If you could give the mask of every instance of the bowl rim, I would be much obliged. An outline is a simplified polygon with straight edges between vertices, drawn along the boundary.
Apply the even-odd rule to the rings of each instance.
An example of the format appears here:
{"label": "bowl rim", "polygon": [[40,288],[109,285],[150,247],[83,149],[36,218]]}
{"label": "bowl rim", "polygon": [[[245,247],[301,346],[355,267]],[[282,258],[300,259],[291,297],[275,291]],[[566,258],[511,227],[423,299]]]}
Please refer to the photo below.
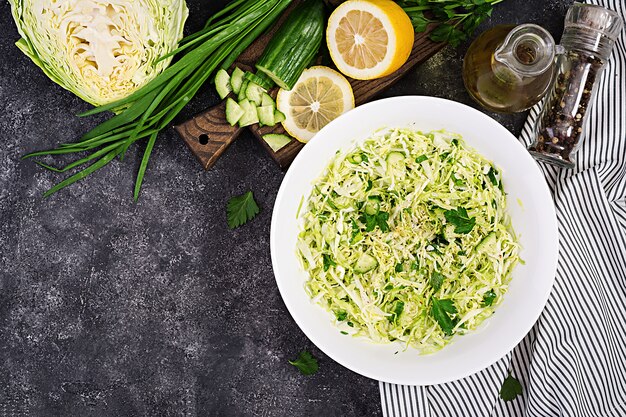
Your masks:
{"label": "bowl rim", "polygon": [[[297,155],[283,179],[276,197],[272,213],[270,233],[270,252],[274,277],[282,299],[290,314],[300,329],[310,341],[329,357],[344,367],[360,375],[379,381],[398,384],[421,386],[440,384],[458,380],[477,373],[496,363],[510,353],[526,336],[539,319],[547,303],[555,282],[559,248],[558,224],[553,198],[545,178],[538,165],[520,141],[504,126],[488,115],[474,108],[462,103],[438,97],[414,95],[403,95],[375,100],[361,105],[332,121],[317,133],[315,137]],[[442,103],[447,106],[456,107],[474,114],[484,122],[492,125],[515,142],[520,151],[520,156],[533,162],[532,169],[537,171],[544,180],[538,193],[543,193],[549,196],[550,213],[542,213],[549,218],[549,222],[554,228],[550,231],[554,239],[554,255],[546,269],[551,271],[549,284],[536,304],[536,308],[532,317],[514,339],[510,338],[507,343],[502,343],[500,348],[490,358],[477,361],[464,372],[459,372],[455,377],[423,379],[420,383],[402,378],[382,378],[366,369],[347,364],[336,356],[332,347],[303,325],[303,321],[297,308],[286,295],[287,288],[283,285],[278,272],[280,268],[277,253],[278,238],[276,230],[282,201],[290,196],[285,195],[286,184],[290,183],[296,174],[297,167],[306,160],[309,155],[315,152],[315,148],[322,145],[316,145],[316,138],[324,136],[324,132],[348,117],[357,117],[361,113],[366,113],[371,108],[405,101],[412,102],[421,101]],[[320,314],[326,313],[320,306]]]}

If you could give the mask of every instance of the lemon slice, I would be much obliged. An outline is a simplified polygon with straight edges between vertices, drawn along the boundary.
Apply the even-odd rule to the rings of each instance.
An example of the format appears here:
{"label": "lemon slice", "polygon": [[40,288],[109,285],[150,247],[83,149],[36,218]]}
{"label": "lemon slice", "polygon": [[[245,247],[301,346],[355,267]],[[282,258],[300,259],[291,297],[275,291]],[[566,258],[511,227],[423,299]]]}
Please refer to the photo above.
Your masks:
{"label": "lemon slice", "polygon": [[414,41],[414,30],[409,17],[399,5],[390,0],[349,0],[337,7],[328,20],[327,35],[327,44],[333,61],[337,67],[343,74],[356,79],[366,80],[378,78],[391,74],[402,66],[407,60],[411,52]]}
{"label": "lemon slice", "polygon": [[321,66],[315,66],[305,70],[292,90],[280,89],[277,96],[277,107],[286,117],[282,124],[286,131],[297,140],[306,143],[320,130],[327,124],[342,114],[354,108],[354,97],[350,83],[339,73],[327,67]]}

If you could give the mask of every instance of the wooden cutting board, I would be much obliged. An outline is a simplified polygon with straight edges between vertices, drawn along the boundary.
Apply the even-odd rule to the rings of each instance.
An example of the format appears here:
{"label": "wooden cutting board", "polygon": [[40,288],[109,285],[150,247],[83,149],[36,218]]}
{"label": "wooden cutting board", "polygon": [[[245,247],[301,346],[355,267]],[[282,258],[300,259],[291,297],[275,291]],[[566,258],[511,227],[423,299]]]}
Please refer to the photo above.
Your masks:
{"label": "wooden cutting board", "polygon": [[[205,169],[211,168],[219,157],[240,134],[245,129],[250,129],[266,151],[282,169],[286,169],[302,148],[304,144],[292,138],[291,142],[276,152],[272,150],[262,138],[264,134],[273,133],[287,134],[281,125],[261,127],[257,124],[243,128],[232,126],[225,120],[225,100],[223,102],[195,116],[191,119],[174,127],[180,136]],[[353,89],[356,106],[369,101],[397,81],[410,70],[429,58],[445,46],[445,43],[436,43],[429,40],[428,35],[435,25],[431,25],[426,32],[416,34],[412,51],[408,60],[399,70],[388,76],[380,79],[365,81],[348,78]],[[253,69],[255,63],[260,57],[274,33],[280,25],[287,17],[297,2],[295,0],[269,32],[259,38],[245,50],[234,65],[246,70]],[[342,0],[334,0],[329,3],[339,4]],[[275,99],[277,89],[270,92]]]}

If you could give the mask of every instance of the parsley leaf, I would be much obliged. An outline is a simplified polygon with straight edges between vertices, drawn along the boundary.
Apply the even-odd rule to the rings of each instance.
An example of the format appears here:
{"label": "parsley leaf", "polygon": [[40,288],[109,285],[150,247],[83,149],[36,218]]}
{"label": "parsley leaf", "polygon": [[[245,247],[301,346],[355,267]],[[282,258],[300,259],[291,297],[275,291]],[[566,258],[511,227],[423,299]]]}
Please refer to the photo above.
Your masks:
{"label": "parsley leaf", "polygon": [[449,315],[458,313],[456,307],[451,299],[438,299],[434,297],[431,298],[432,304],[430,314],[437,322],[446,335],[450,336],[453,334],[453,330],[458,320],[457,318],[452,319]]}
{"label": "parsley leaf", "polygon": [[301,374],[306,375],[313,375],[318,371],[319,367],[317,360],[307,351],[302,351],[299,355],[298,359],[291,361],[290,359],[289,363],[297,367]]}
{"label": "parsley leaf", "polygon": [[415,160],[416,163],[420,164],[422,162],[427,160],[428,158],[428,156],[426,155],[420,155],[422,156],[418,156]]}
{"label": "parsley leaf", "polygon": [[429,37],[432,41],[437,42],[448,42],[453,46],[457,46],[466,38],[462,31],[453,25],[444,23],[435,28],[431,33]]}
{"label": "parsley leaf", "polygon": [[455,210],[446,210],[444,214],[447,221],[455,226],[454,232],[461,234],[466,234],[470,232],[473,228],[475,226],[476,220],[474,217],[470,218],[468,214],[466,209],[462,207],[459,207]]}
{"label": "parsley leaf", "polygon": [[389,214],[385,212],[379,212],[376,217],[377,217],[377,224],[381,230],[381,231],[385,232],[389,231],[389,227],[387,221],[389,218]]}
{"label": "parsley leaf", "polygon": [[389,219],[389,214],[381,211],[374,215],[370,215],[366,213],[362,214],[359,220],[366,225],[365,231],[369,232],[374,230],[377,225],[380,228],[382,232],[386,232],[390,230],[387,220]]}
{"label": "parsley leaf", "polygon": [[492,290],[490,290],[484,294],[482,304],[484,306],[491,306],[493,303],[496,297],[496,293]]}
{"label": "parsley leaf", "polygon": [[423,12],[419,11],[410,14],[410,19],[415,31],[418,32],[422,32],[426,30],[428,25],[431,21],[424,16]]}
{"label": "parsley leaf", "polygon": [[507,377],[503,382],[500,392],[500,398],[505,401],[510,401],[514,399],[519,395],[523,394],[523,388],[520,382],[514,377],[509,373]]}
{"label": "parsley leaf", "polygon": [[499,186],[499,182],[496,175],[497,172],[492,166],[489,170],[487,175],[491,182],[494,186]]}
{"label": "parsley leaf", "polygon": [[399,264],[396,264],[395,268],[395,272],[400,273],[398,272],[403,272],[403,264],[401,263],[397,263]]}
{"label": "parsley leaf", "polygon": [[435,291],[439,291],[440,288],[444,281],[444,276],[440,273],[434,270],[430,277],[429,282],[431,286]]}
{"label": "parsley leaf", "polygon": [[243,225],[254,218],[259,212],[259,208],[254,199],[252,191],[249,191],[240,196],[235,196],[229,199],[227,206],[227,221],[229,228],[233,229]]}
{"label": "parsley leaf", "polygon": [[328,270],[330,266],[335,266],[337,265],[335,261],[329,256],[331,255],[323,254],[323,270],[326,271]]}

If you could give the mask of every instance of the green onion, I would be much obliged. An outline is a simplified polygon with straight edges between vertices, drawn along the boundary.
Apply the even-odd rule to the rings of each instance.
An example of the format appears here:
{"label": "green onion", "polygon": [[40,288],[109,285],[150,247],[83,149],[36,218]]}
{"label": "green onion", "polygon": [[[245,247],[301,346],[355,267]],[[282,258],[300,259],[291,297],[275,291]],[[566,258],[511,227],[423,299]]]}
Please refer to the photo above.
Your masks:
{"label": "green onion", "polygon": [[77,142],[61,144],[55,149],[26,154],[24,158],[52,155],[92,152],[86,156],[59,169],[37,161],[40,166],[55,172],[64,172],[96,159],[97,161],[52,187],[43,195],[46,197],[100,169],[118,156],[122,160],[128,148],[135,142],[148,139],[135,183],[134,198],[138,199],[141,186],[152,150],[159,132],[167,127],[183,108],[196,94],[217,69],[229,67],[247,47],[272,25],[292,0],[235,0],[207,21],[205,28],[183,39],[178,48],[170,54],[180,58],[150,82],[127,97],[85,112],[80,116],[87,116],[107,111],[113,111],[117,114],[85,134]]}

